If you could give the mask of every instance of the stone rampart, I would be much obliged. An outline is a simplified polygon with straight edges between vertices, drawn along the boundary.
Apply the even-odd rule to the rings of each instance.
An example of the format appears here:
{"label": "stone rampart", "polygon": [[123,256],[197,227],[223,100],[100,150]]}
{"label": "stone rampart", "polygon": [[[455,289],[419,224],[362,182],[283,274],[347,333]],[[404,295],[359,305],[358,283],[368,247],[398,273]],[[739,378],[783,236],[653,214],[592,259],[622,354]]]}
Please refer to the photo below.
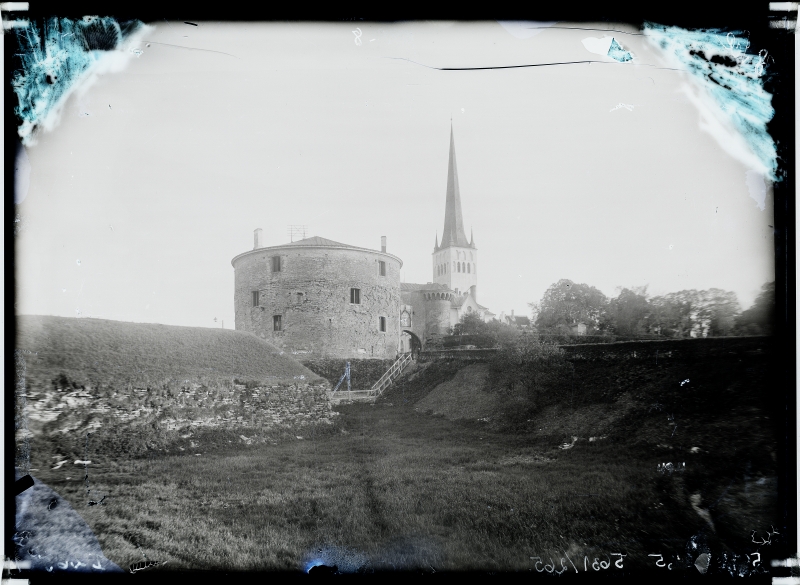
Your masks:
{"label": "stone rampart", "polygon": [[[771,351],[773,347],[773,339],[769,337],[719,337],[717,338],[701,338],[633,341],[610,343],[586,344],[571,344],[559,346],[564,350],[568,360],[623,360],[662,359],[666,360],[675,358],[688,359],[707,359],[732,353],[757,354]],[[488,360],[500,350],[496,348],[476,349],[452,349],[424,351],[419,354],[419,362],[425,362],[439,359]]]}

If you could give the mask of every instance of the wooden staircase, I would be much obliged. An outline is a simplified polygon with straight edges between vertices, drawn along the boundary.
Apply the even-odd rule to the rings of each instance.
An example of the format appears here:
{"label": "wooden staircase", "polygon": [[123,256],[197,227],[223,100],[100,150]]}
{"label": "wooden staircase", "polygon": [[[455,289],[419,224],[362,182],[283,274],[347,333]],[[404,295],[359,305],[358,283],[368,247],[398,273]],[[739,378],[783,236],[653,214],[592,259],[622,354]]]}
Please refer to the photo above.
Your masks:
{"label": "wooden staircase", "polygon": [[371,395],[377,397],[401,374],[403,369],[412,361],[412,353],[405,353],[398,357],[397,359],[384,374],[372,387],[369,391]]}
{"label": "wooden staircase", "polygon": [[374,402],[377,397],[393,382],[412,361],[411,353],[407,353],[399,356],[378,381],[368,390],[357,390],[339,391],[335,390],[329,394],[330,401],[335,404],[358,402]]}

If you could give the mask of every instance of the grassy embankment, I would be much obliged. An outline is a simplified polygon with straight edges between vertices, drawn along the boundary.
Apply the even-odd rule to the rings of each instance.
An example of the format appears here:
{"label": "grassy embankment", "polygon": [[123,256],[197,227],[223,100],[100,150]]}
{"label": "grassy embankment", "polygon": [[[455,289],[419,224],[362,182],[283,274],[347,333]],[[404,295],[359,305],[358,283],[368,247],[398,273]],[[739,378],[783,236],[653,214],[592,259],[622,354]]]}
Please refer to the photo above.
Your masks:
{"label": "grassy embankment", "polygon": [[249,440],[271,440],[292,430],[277,421],[313,421],[302,413],[325,417],[324,380],[276,348],[250,334],[228,330],[129,323],[92,319],[23,316],[18,319],[18,348],[24,363],[28,429],[34,436],[32,444],[52,457],[83,459],[87,433],[91,433],[89,447],[111,456],[130,457],[151,451],[192,449],[200,437],[205,444]]}
{"label": "grassy embankment", "polygon": [[118,390],[139,386],[154,386],[173,383],[179,385],[185,381],[231,382],[235,377],[242,381],[295,380],[300,376],[312,379],[319,378],[309,370],[274,347],[250,334],[235,330],[120,322],[96,319],[72,319],[56,317],[23,315],[17,318],[17,348],[38,353],[25,355],[30,383],[49,386],[54,379],[63,374],[71,381],[96,388],[112,387]]}

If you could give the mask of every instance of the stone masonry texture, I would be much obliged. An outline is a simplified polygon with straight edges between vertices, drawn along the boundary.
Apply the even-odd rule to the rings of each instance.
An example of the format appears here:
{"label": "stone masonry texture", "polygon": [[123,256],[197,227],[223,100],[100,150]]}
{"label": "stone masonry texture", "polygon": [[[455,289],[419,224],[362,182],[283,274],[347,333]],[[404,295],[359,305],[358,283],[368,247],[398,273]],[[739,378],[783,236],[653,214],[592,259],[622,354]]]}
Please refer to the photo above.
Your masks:
{"label": "stone masonry texture", "polygon": [[[321,357],[391,359],[396,357],[399,342],[400,260],[392,256],[363,249],[328,247],[294,247],[288,245],[271,248],[261,248],[234,259],[235,279],[235,321],[237,330],[250,331],[300,360]],[[281,270],[273,273],[271,257],[281,256]],[[360,290],[360,304],[351,303],[351,288]],[[282,330],[274,331],[274,316],[280,316]],[[379,260],[386,263],[386,276],[379,275]],[[386,332],[380,331],[380,317],[385,317]],[[258,306],[253,305],[253,291],[258,291]]]}

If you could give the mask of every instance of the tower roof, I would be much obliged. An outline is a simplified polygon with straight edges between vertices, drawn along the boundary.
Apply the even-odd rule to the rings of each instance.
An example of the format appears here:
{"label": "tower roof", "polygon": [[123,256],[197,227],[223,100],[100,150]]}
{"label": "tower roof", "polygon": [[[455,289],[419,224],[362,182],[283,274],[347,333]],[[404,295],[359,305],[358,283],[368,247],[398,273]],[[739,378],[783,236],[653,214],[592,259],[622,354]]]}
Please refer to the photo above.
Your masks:
{"label": "tower roof", "polygon": [[460,195],[458,181],[454,141],[453,130],[451,121],[451,130],[447,185],[445,219],[443,237],[440,247],[444,248],[452,246],[466,247],[470,246],[464,231]]}
{"label": "tower roof", "polygon": [[299,246],[309,246],[318,247],[322,246],[324,247],[328,246],[352,248],[356,248],[358,247],[336,242],[323,237],[315,236],[296,241],[284,245]]}
{"label": "tower roof", "polygon": [[402,268],[403,263],[401,259],[384,251],[381,251],[349,245],[320,237],[315,236],[276,246],[256,248],[240,254],[233,258],[231,262],[235,266],[236,260],[244,256],[255,254],[260,254],[266,252],[297,248],[327,248],[341,250],[350,250],[367,252],[390,258],[396,259]]}

